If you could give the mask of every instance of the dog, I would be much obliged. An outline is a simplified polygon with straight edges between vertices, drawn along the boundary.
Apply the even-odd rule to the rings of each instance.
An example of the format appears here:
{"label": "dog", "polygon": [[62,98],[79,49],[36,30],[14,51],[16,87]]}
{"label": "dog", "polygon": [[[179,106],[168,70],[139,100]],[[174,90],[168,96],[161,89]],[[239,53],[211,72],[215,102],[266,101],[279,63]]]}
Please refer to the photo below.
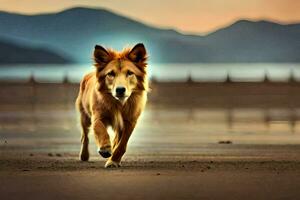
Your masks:
{"label": "dog", "polygon": [[[89,152],[88,147],[89,141],[88,134],[90,126],[94,133],[98,153],[103,157],[108,159],[105,164],[105,168],[120,167],[122,157],[126,151],[128,141],[136,125],[137,121],[145,106],[147,98],[148,87],[147,72],[147,55],[145,47],[141,42],[130,49],[126,49],[121,52],[117,52],[111,49],[107,49],[97,44],[94,49],[94,60],[95,71],[85,75],[80,84],[80,88],[78,96],[76,100],[76,107],[80,114],[81,132],[81,148],[79,158],[83,161],[88,161],[89,157]],[[115,133],[112,145],[107,131],[108,127],[112,127]]]}

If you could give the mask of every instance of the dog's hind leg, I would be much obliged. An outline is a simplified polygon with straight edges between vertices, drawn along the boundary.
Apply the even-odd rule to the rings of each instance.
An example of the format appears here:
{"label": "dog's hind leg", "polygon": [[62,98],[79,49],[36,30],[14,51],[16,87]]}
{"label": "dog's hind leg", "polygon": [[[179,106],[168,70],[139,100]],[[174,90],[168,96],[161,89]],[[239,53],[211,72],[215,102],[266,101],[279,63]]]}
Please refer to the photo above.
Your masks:
{"label": "dog's hind leg", "polygon": [[91,119],[83,112],[80,113],[81,131],[81,146],[80,155],[79,153],[80,160],[84,161],[88,161],[89,157],[89,152],[88,148],[89,140],[88,136],[89,130],[91,123]]}

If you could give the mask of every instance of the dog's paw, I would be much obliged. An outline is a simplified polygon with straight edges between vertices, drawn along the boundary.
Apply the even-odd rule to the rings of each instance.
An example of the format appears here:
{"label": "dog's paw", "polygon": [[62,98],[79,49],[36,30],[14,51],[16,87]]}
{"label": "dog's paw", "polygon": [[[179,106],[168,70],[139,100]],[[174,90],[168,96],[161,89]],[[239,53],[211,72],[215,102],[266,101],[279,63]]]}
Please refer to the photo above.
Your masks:
{"label": "dog's paw", "polygon": [[109,158],[111,155],[111,147],[109,146],[105,147],[98,148],[98,153],[104,158]]}
{"label": "dog's paw", "polygon": [[79,159],[82,161],[88,161],[89,159],[89,153],[88,149],[82,148],[79,155]]}
{"label": "dog's paw", "polygon": [[118,162],[113,161],[110,159],[108,160],[107,161],[105,165],[105,168],[116,168],[121,167],[120,163]]}
{"label": "dog's paw", "polygon": [[82,155],[82,152],[79,156],[80,160],[83,161],[88,161],[89,159],[89,154],[87,153],[83,153]]}

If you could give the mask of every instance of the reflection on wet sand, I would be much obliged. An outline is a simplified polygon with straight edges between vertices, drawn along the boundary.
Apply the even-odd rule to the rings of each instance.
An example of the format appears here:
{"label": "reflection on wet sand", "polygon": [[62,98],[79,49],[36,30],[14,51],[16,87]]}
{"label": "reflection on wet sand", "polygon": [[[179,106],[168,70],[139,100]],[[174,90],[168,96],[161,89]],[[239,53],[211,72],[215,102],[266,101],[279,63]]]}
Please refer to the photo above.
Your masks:
{"label": "reflection on wet sand", "polygon": [[[173,83],[169,82],[161,83],[156,82],[152,83],[147,107],[130,141],[129,152],[166,153],[193,153],[206,152],[215,152],[223,145],[227,145],[226,150],[230,149],[232,145],[247,144],[278,144],[283,145],[300,143],[299,125],[300,107],[300,84],[296,82],[285,82],[237,83],[233,82],[215,83],[197,83],[189,81],[182,83]],[[70,152],[77,152],[79,143],[79,132],[77,124],[77,117],[74,107],[74,101],[78,88],[78,84],[70,83],[66,80],[62,83],[37,83],[33,79],[28,83],[21,83],[11,82],[1,83],[0,92],[0,126],[1,148],[16,149],[23,148],[43,150],[50,149],[59,149]],[[213,149],[207,145],[213,145]]]}

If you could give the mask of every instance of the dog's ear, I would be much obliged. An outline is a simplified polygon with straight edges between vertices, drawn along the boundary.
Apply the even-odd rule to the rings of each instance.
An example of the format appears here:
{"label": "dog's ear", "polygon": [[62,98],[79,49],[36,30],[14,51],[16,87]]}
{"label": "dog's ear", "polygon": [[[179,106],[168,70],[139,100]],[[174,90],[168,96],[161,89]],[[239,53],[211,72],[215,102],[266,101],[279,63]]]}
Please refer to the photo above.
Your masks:
{"label": "dog's ear", "polygon": [[98,66],[102,66],[110,62],[112,58],[111,57],[111,56],[107,50],[101,46],[99,45],[95,45],[94,54],[94,59],[96,68]]}
{"label": "dog's ear", "polygon": [[128,58],[133,62],[139,63],[140,62],[145,62],[147,58],[147,55],[145,47],[142,43],[138,43],[138,44],[134,46],[131,50],[128,55]]}

